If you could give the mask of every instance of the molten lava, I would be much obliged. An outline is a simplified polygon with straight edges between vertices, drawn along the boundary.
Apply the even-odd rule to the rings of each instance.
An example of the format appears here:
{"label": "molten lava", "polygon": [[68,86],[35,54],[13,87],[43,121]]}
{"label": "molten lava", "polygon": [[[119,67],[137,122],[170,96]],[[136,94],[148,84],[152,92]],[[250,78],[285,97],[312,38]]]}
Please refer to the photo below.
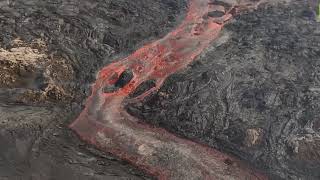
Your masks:
{"label": "molten lava", "polygon": [[[124,106],[129,102],[140,100],[159,89],[168,76],[184,68],[194,60],[216,38],[226,22],[242,9],[255,8],[260,1],[254,0],[226,0],[222,1],[198,0],[190,0],[189,8],[186,18],[176,29],[164,37],[139,49],[129,56],[107,66],[100,71],[97,80],[92,89],[92,95],[87,99],[86,107],[75,122],[70,126],[82,139],[133,164],[160,179],[265,179],[264,176],[251,170],[243,165],[236,159],[213,149],[185,139],[180,138],[160,128],[154,128],[140,122],[125,111]],[[129,97],[142,83],[152,80],[153,86],[134,98]]]}

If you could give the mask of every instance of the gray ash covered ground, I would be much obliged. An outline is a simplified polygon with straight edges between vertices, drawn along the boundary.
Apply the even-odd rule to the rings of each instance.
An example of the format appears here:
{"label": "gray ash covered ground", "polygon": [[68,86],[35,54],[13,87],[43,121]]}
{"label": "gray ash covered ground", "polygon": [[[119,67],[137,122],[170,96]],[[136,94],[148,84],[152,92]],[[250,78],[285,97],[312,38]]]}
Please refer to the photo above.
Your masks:
{"label": "gray ash covered ground", "polygon": [[314,21],[307,3],[302,1],[293,1],[289,5],[263,6],[259,10],[242,14],[227,26],[219,39],[191,65],[185,71],[177,73],[168,78],[159,92],[147,98],[144,102],[126,105],[128,112],[156,126],[162,127],[181,136],[200,142],[235,155],[268,173],[272,179],[320,179],[320,24]]}
{"label": "gray ash covered ground", "polygon": [[102,153],[81,142],[67,127],[77,116],[83,107],[83,102],[90,93],[90,84],[94,81],[96,73],[102,66],[111,62],[115,57],[127,54],[136,49],[144,43],[156,39],[170,31],[183,17],[187,4],[185,0],[102,0],[59,1],[49,0],[0,0],[0,127],[0,180],[51,179],[85,180],[116,179],[152,179],[135,168],[107,154]]}

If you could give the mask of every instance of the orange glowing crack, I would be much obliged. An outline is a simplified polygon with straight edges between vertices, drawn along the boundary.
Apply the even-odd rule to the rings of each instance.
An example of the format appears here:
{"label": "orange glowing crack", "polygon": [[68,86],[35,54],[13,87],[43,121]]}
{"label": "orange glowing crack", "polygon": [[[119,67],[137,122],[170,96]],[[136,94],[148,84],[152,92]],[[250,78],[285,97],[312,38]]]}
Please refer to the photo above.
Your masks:
{"label": "orange glowing crack", "polygon": [[[186,180],[191,179],[266,179],[266,177],[242,164],[235,158],[203,145],[176,136],[162,129],[148,126],[126,112],[124,106],[130,101],[138,101],[160,88],[167,77],[176,72],[183,69],[195,59],[219,34],[225,23],[234,15],[244,9],[254,8],[261,2],[256,0],[224,0],[217,1],[211,0],[190,0],[188,12],[183,22],[173,31],[162,38],[139,49],[129,56],[107,66],[100,71],[96,82],[92,88],[92,95],[87,99],[86,107],[77,119],[70,126],[83,140],[98,147],[103,150],[129,162],[161,180],[172,179]],[[138,97],[129,98],[130,94],[134,92],[139,85],[148,80],[155,80],[155,86]],[[125,70],[132,72],[132,77],[126,83],[112,91],[105,92],[104,87],[113,87]]]}

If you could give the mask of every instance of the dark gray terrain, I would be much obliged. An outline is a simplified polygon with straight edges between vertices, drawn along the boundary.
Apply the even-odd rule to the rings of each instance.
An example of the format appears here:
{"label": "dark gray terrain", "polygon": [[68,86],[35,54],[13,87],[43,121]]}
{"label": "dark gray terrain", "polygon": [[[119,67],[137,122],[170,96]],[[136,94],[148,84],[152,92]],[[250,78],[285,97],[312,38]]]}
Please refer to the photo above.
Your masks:
{"label": "dark gray terrain", "polygon": [[[186,0],[16,0],[0,0],[0,170],[0,180],[76,180],[153,179],[133,167],[80,141],[67,127],[77,116],[83,107],[83,102],[90,93],[90,84],[94,81],[96,72],[103,66],[141,46],[145,43],[163,36],[177,24],[183,16],[187,5]],[[172,132],[235,155],[266,172],[274,179],[320,179],[320,27],[320,23],[315,22],[312,11],[307,2],[296,0],[286,5],[264,5],[257,10],[240,15],[226,27],[218,40],[191,65],[184,71],[171,76],[165,83],[159,92],[149,97],[143,103],[127,105],[128,112],[156,126],[163,127]]]}
{"label": "dark gray terrain", "polygon": [[245,13],[239,16],[225,28],[220,38],[190,66],[185,71],[177,73],[168,78],[159,92],[147,98],[144,102],[127,105],[128,112],[156,126],[163,127],[170,131],[221,150],[235,155],[268,173],[272,179],[320,179],[320,24],[315,21],[311,10],[306,1],[293,1],[288,5],[265,5],[256,11]]}
{"label": "dark gray terrain", "polygon": [[116,56],[125,55],[147,42],[164,35],[172,29],[183,16],[187,5],[186,0],[79,0],[0,0],[0,129],[0,180],[80,180],[151,179],[138,170],[124,162],[118,160],[107,154],[102,153],[83,143],[68,129],[68,125],[75,119],[83,107],[82,103],[90,93],[90,85],[95,79],[95,74],[102,66],[111,62]]}

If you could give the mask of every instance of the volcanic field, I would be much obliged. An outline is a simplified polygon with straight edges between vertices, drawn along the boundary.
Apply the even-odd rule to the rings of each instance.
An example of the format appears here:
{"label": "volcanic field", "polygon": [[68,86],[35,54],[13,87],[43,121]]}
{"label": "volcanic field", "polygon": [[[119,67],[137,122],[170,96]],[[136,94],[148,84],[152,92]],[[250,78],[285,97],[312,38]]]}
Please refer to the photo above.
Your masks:
{"label": "volcanic field", "polygon": [[0,2],[0,120],[0,179],[60,179],[95,179],[159,179],[164,180],[263,179],[320,179],[320,24],[316,20],[317,3],[313,1],[237,0],[83,0],[52,1],[46,0],[10,0]]}

